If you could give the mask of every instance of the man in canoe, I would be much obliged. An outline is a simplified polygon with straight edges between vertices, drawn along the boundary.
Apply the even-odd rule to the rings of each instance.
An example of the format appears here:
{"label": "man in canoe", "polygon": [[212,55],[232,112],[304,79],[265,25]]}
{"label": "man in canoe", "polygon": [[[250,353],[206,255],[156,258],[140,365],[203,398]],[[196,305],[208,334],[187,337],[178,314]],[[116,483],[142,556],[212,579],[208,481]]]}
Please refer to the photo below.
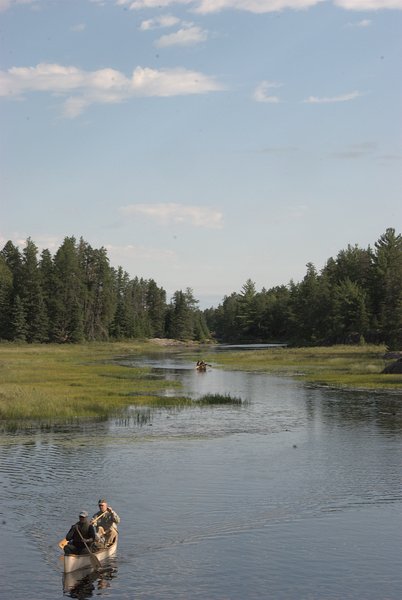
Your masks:
{"label": "man in canoe", "polygon": [[93,525],[89,521],[87,511],[81,511],[79,515],[79,521],[72,526],[66,535],[66,539],[68,542],[64,547],[64,553],[68,555],[71,554],[83,554],[88,553],[88,550],[95,541],[95,530]]}
{"label": "man in canoe", "polygon": [[90,523],[97,528],[97,538],[96,547],[110,547],[114,542],[118,533],[117,526],[120,522],[120,518],[116,512],[110,507],[105,499],[100,499],[98,503],[99,509],[93,516]]}

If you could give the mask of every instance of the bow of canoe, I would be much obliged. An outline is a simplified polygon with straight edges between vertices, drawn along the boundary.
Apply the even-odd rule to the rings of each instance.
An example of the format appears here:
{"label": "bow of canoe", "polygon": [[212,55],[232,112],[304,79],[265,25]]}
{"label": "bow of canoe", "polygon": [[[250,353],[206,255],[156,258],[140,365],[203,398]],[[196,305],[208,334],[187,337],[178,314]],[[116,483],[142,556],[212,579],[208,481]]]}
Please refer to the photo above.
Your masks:
{"label": "bow of canoe", "polygon": [[[90,554],[71,554],[64,556],[64,573],[69,573],[81,569],[92,566]],[[118,536],[116,536],[115,542],[109,547],[100,549],[93,553],[101,562],[111,557],[116,553],[118,541]]]}

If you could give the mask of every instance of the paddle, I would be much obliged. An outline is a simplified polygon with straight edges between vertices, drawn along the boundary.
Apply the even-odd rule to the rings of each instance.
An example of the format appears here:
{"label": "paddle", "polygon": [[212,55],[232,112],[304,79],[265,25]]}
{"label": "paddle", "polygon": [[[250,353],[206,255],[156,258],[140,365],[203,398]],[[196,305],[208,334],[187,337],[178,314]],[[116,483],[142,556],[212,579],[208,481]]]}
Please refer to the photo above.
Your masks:
{"label": "paddle", "polygon": [[65,538],[59,541],[61,542],[58,542],[58,545],[60,549],[64,549],[64,546],[68,544],[68,540]]}
{"label": "paddle", "polygon": [[96,517],[92,519],[91,520],[91,524],[95,525],[96,521],[98,520],[108,512],[108,510],[105,511]]}
{"label": "paddle", "polygon": [[80,531],[78,527],[76,525],[76,530],[79,534],[85,546],[88,551],[89,555],[92,565],[95,569],[97,569],[101,568],[101,564],[99,560],[95,555],[96,554],[92,553],[85,540]]}

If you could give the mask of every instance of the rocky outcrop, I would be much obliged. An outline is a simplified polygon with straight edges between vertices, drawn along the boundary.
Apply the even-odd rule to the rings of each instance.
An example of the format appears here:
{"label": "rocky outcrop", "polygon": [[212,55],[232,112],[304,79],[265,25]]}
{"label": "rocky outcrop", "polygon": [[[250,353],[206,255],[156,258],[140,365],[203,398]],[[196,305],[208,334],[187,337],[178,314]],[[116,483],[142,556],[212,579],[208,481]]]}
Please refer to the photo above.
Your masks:
{"label": "rocky outcrop", "polygon": [[385,367],[382,372],[384,374],[402,374],[402,358],[399,358],[399,359],[393,362]]}

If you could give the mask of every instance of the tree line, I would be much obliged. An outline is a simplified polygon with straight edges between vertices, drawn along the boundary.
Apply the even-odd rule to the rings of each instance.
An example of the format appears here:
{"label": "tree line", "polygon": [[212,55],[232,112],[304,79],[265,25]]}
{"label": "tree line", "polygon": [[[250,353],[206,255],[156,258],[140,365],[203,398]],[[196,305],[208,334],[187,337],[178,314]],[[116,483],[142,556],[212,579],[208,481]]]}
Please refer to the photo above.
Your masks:
{"label": "tree line", "polygon": [[311,262],[302,281],[298,283],[292,282],[258,292],[250,278],[243,286],[241,292],[226,296],[218,308],[206,310],[206,318],[209,328],[219,340],[226,342],[269,341],[282,341],[297,345],[309,345],[368,342],[373,343],[385,343],[389,349],[402,349],[402,237],[390,227],[375,243],[373,248],[362,249],[355,245],[339,252],[336,258],[330,258],[319,273]]}
{"label": "tree line", "polygon": [[309,345],[364,342],[384,343],[391,349],[402,349],[402,237],[389,227],[372,247],[365,249],[350,245],[328,261],[319,273],[311,262],[302,281],[258,291],[250,278],[241,289],[226,296],[218,307],[201,311],[191,289],[177,290],[168,303],[165,290],[152,279],[132,278],[120,267],[111,267],[105,248],[95,249],[82,239],[67,236],[53,256],[46,248],[40,255],[34,242],[29,237],[22,251],[9,240],[0,252],[0,340],[16,341],[70,343],[86,341],[160,337],[204,341],[212,338],[222,342],[284,342],[297,345]]}
{"label": "tree line", "polygon": [[203,340],[210,337],[204,316],[190,288],[176,291],[168,304],[165,291],[153,279],[131,278],[121,267],[111,268],[105,248],[95,249],[81,238],[78,242],[74,237],[66,237],[54,256],[45,248],[39,256],[37,246],[29,237],[22,252],[9,240],[0,252],[0,340],[35,342],[74,343],[85,341],[117,340],[135,338],[167,337],[182,340]]}

